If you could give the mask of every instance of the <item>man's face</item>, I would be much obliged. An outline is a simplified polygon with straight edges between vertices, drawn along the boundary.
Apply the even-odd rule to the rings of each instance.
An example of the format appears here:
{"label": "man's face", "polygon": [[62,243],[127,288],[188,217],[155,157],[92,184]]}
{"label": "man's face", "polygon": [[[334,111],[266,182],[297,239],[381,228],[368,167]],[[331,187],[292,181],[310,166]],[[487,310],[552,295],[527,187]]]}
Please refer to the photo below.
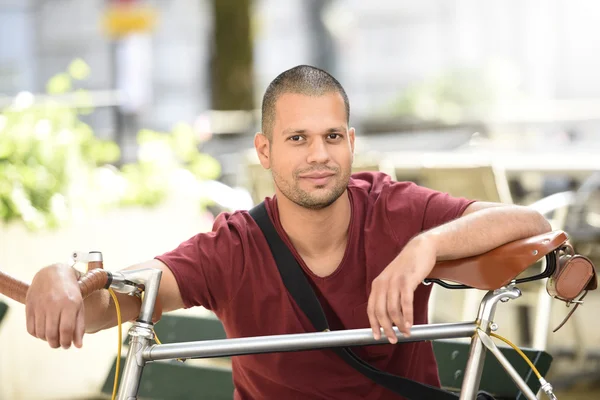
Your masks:
{"label": "man's face", "polygon": [[308,96],[299,94],[287,93],[280,96],[276,103],[276,113],[272,131],[272,139],[268,146],[268,160],[260,159],[264,166],[271,169],[275,184],[281,194],[302,207],[318,210],[329,206],[345,192],[350,177],[354,146],[354,129],[349,129],[343,98],[339,93],[330,93],[319,96]]}

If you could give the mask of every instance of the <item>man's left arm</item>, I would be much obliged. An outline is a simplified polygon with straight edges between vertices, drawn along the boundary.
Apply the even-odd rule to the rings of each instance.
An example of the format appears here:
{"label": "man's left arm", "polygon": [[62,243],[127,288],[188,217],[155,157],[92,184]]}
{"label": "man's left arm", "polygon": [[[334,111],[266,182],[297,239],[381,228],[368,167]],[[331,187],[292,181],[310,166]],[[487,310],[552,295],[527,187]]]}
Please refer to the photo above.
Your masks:
{"label": "man's left arm", "polygon": [[459,218],[425,231],[414,237],[373,282],[367,310],[374,337],[379,339],[381,327],[391,343],[396,343],[397,339],[392,328],[394,323],[404,335],[409,335],[413,320],[413,299],[415,290],[429,274],[438,261],[463,258],[484,253],[509,242],[551,231],[551,226],[541,214],[527,207],[494,203],[474,202],[469,205]]}
{"label": "man's left arm", "polygon": [[470,204],[459,218],[424,232],[412,240],[427,240],[433,242],[436,253],[436,261],[464,258],[484,253],[509,242],[549,232],[551,227],[548,221],[536,211],[525,206],[509,205],[498,203],[475,202]]}

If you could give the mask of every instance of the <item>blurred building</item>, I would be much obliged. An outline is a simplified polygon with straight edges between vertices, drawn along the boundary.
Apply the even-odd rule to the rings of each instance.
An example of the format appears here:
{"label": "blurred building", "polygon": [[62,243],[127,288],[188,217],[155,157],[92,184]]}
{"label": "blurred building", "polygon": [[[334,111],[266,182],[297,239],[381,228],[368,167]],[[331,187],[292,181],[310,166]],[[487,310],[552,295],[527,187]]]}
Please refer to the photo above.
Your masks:
{"label": "blurred building", "polygon": [[[377,0],[366,2],[355,0],[255,0],[253,9],[254,53],[257,105],[268,82],[284,69],[303,63],[321,66],[333,72],[349,91],[355,123],[374,113],[382,112],[411,84],[451,68],[462,67],[484,67],[494,60],[506,60],[508,68],[498,70],[498,80],[505,79],[508,85],[514,84],[531,96],[542,99],[600,99],[600,83],[595,76],[600,67],[600,56],[592,50],[600,47],[597,19],[600,8],[595,2],[556,0],[499,1],[459,0]],[[106,8],[107,0],[0,0],[0,92],[3,102],[23,90],[41,93],[49,77],[64,70],[72,59],[80,57],[90,64],[93,73],[84,86],[98,93],[98,109],[88,118],[98,135],[111,138],[120,130],[130,137],[136,126],[167,130],[176,121],[193,122],[197,116],[210,109],[210,59],[212,51],[211,1],[160,0],[146,1],[159,11],[159,25],[150,35],[119,44],[113,42],[100,30],[100,20]],[[117,105],[132,112],[136,120],[118,121],[114,110]],[[134,102],[112,96],[114,89],[131,91],[138,96]],[[585,134],[589,129],[584,123],[576,128]],[[122,143],[126,146],[132,141],[126,137]]]}

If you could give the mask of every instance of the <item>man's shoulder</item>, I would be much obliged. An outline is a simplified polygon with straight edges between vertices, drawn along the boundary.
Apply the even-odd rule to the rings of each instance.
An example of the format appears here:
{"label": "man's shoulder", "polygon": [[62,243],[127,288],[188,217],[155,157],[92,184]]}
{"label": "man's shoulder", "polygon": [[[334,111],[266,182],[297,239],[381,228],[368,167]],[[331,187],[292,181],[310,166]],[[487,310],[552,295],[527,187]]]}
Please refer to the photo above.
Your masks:
{"label": "man's shoulder", "polygon": [[348,187],[352,191],[356,191],[363,192],[371,196],[379,196],[391,190],[392,190],[396,193],[404,193],[410,197],[419,195],[419,191],[420,187],[413,182],[409,181],[396,181],[389,175],[383,172],[375,171],[363,171],[352,174]]}
{"label": "man's shoulder", "polygon": [[231,212],[222,212],[216,216],[213,225],[213,231],[220,229],[226,229],[235,230],[240,233],[246,231],[254,229],[257,225],[255,224],[253,219],[250,215],[248,210],[238,210]]}

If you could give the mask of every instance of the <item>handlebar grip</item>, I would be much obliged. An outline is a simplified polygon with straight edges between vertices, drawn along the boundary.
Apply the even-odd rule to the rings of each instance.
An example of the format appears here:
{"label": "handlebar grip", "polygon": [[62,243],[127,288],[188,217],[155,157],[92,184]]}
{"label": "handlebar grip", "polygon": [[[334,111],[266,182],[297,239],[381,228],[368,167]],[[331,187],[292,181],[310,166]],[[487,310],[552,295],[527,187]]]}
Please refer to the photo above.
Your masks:
{"label": "handlebar grip", "polygon": [[[80,278],[78,282],[83,299],[87,297],[96,291],[107,287],[110,279],[110,273],[105,270],[98,268],[89,271]],[[13,277],[0,271],[0,293],[20,303],[25,304],[27,293],[29,289],[29,284]]]}
{"label": "handlebar grip", "polygon": [[94,292],[102,289],[107,287],[109,282],[110,276],[109,272],[100,268],[96,268],[89,271],[80,278],[78,282],[82,295],[84,299],[90,295]]}
{"label": "handlebar grip", "polygon": [[24,304],[26,299],[27,292],[30,285],[0,271],[0,292],[10,298],[16,301]]}

